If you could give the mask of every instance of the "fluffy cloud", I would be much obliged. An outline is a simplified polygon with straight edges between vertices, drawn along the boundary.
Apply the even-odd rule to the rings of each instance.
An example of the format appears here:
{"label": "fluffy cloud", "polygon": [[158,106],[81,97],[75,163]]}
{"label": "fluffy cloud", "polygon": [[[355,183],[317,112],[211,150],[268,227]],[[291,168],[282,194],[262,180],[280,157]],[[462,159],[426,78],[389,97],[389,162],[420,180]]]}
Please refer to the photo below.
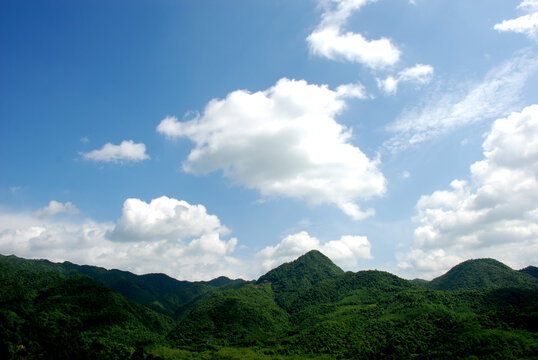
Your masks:
{"label": "fluffy cloud", "polygon": [[423,85],[429,83],[432,79],[434,70],[432,66],[428,65],[418,64],[413,67],[407,68],[399,72],[397,77],[390,76],[385,79],[386,80],[378,79],[377,80],[379,88],[383,90],[387,94],[396,94],[398,85],[401,82],[409,82],[414,83],[418,85]]}
{"label": "fluffy cloud", "polygon": [[470,169],[470,181],[454,180],[449,190],[437,191],[429,195],[422,196],[416,205],[417,215],[415,219],[419,224],[414,233],[413,249],[407,253],[400,255],[400,267],[427,276],[438,274],[464,259],[475,257],[494,257],[506,262],[513,267],[522,267],[532,263],[538,258],[538,105],[533,105],[507,117],[496,120],[483,144],[484,159],[473,164]]}
{"label": "fluffy cloud", "polygon": [[217,216],[207,214],[206,208],[202,205],[192,205],[184,201],[163,196],[148,203],[141,200],[133,198],[125,200],[122,211],[122,215],[110,236],[111,239],[121,241],[158,240],[178,240],[208,234],[229,233],[228,229],[221,225]]}
{"label": "fluffy cloud", "polygon": [[120,145],[116,145],[109,143],[105,144],[101,149],[91,151],[87,153],[80,153],[83,159],[96,161],[99,162],[137,162],[151,158],[146,153],[146,146],[142,143],[135,143],[131,140],[127,141],[122,141]]}
{"label": "fluffy cloud", "polygon": [[338,265],[346,268],[355,267],[360,259],[368,259],[372,258],[371,252],[371,245],[367,238],[362,236],[343,236],[338,240],[329,241],[323,244],[316,238],[303,231],[295,234],[288,235],[278,244],[274,246],[268,246],[256,254],[256,258],[260,260],[264,269],[268,270],[285,262],[290,261],[298,257],[311,250],[319,250],[334,261]]}
{"label": "fluffy cloud", "polygon": [[163,272],[180,279],[194,280],[209,279],[222,275],[233,277],[253,275],[244,273],[245,268],[241,261],[232,256],[237,243],[235,237],[224,241],[221,237],[230,231],[223,226],[215,215],[208,215],[203,205],[191,205],[184,201],[163,197],[146,203],[136,199],[129,199],[125,201],[122,215],[116,224],[95,222],[90,219],[79,220],[39,217],[35,214],[0,212],[0,251],[4,254],[15,254],[19,256],[31,258],[45,258],[55,261],[70,261],[81,264],[89,264],[132,271],[139,274],[155,272]]}
{"label": "fluffy cloud", "polygon": [[52,199],[47,206],[40,209],[36,211],[35,216],[43,218],[52,216],[59,213],[74,214],[79,214],[79,209],[70,202],[63,203],[53,200]]}
{"label": "fluffy cloud", "polygon": [[390,151],[398,151],[453,131],[467,125],[502,116],[514,111],[519,102],[521,92],[530,76],[534,74],[538,68],[538,58],[532,52],[524,52],[488,72],[485,78],[481,83],[473,84],[466,89],[452,89],[443,94],[437,94],[425,101],[421,107],[404,111],[397,120],[388,126],[387,130],[395,134],[383,146]]}
{"label": "fluffy cloud", "polygon": [[503,32],[512,32],[524,34],[533,39],[538,39],[538,1],[532,0],[525,0],[517,7],[527,12],[527,14],[517,18],[503,21],[495,25],[494,28],[495,30]]}
{"label": "fluffy cloud", "polygon": [[[375,40],[367,40],[360,34],[349,32],[343,33],[342,28],[345,24],[352,13],[359,10],[362,6],[377,0],[340,0],[328,3],[328,2],[323,3],[328,6],[325,11],[322,16],[322,21],[319,25],[307,38],[312,53],[321,56],[334,60],[341,60],[360,63],[374,69],[381,68],[394,65],[399,60],[400,52],[387,38],[383,38]],[[328,5],[337,4],[334,6]]]}
{"label": "fluffy cloud", "polygon": [[373,210],[362,211],[356,203],[356,199],[367,199],[385,192],[386,180],[378,168],[379,161],[369,159],[361,150],[350,143],[351,131],[336,122],[334,118],[345,109],[344,99],[351,96],[362,97],[364,93],[360,85],[347,85],[334,91],[325,86],[312,85],[302,81],[280,79],[276,85],[264,91],[253,93],[241,90],[230,93],[225,99],[215,99],[209,102],[202,115],[192,120],[180,122],[174,117],[167,117],[157,126],[157,131],[169,137],[187,137],[196,144],[183,165],[185,171],[196,174],[204,174],[221,169],[224,175],[249,188],[257,189],[265,196],[284,196],[301,199],[313,204],[327,203],[336,205],[352,218],[361,219],[373,214]]}

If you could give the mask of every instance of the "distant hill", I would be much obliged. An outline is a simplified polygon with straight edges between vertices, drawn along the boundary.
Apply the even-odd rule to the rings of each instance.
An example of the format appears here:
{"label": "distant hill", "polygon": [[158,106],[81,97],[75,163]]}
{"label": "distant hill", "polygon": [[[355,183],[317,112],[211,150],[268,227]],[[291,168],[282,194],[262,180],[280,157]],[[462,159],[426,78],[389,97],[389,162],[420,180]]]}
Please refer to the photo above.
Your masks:
{"label": "distant hill", "polygon": [[475,260],[469,260],[455,266],[445,274],[429,282],[428,287],[432,289],[441,290],[466,290],[486,288],[515,287],[538,287],[538,281],[529,274],[516,271],[504,264],[494,259],[477,259]]}
{"label": "distant hill", "polygon": [[190,282],[176,280],[164,274],[155,274],[137,275],[127,271],[115,270],[108,270],[100,267],[74,264],[70,262],[56,263],[45,260],[30,260],[19,258],[15,256],[6,256],[0,255],[0,262],[7,263],[17,268],[36,271],[52,271],[65,275],[82,274],[87,275],[103,284],[116,290],[124,296],[134,301],[147,306],[154,310],[173,317],[178,318],[185,315],[185,312],[192,308],[193,303],[207,296],[218,288],[230,285],[246,283],[244,280],[232,280],[226,277],[222,277],[209,281]]}
{"label": "distant hill", "polygon": [[524,273],[525,273],[532,276],[536,278],[538,278],[538,267],[532,266],[527,266],[526,268],[519,270],[519,272]]}
{"label": "distant hill", "polygon": [[291,262],[285,263],[268,272],[257,280],[257,284],[270,283],[275,294],[277,303],[285,309],[288,309],[297,298],[299,293],[322,281],[342,275],[344,271],[336,265],[327,257],[317,250],[313,250]]}

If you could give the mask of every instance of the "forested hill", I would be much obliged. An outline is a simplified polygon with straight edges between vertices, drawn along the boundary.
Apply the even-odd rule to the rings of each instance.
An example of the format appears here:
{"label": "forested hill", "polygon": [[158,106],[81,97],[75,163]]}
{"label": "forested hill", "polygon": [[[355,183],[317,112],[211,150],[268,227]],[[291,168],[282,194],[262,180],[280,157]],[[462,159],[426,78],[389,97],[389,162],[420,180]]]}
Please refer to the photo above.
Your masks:
{"label": "forested hill", "polygon": [[226,277],[222,277],[209,281],[190,282],[177,280],[164,274],[156,274],[136,275],[130,272],[118,270],[108,270],[100,267],[84,265],[77,265],[70,262],[54,263],[47,260],[30,260],[19,258],[15,256],[6,256],[0,255],[0,262],[9,264],[17,268],[35,271],[50,271],[65,275],[84,274],[109,287],[114,289],[127,298],[144,305],[156,311],[175,318],[180,318],[185,312],[192,308],[192,304],[205,296],[221,287],[239,285],[245,282],[244,280],[232,280]]}
{"label": "forested hill", "polygon": [[492,259],[471,260],[458,265],[442,276],[431,281],[409,281],[383,271],[344,272],[319,251],[312,251],[295,260],[277,267],[253,282],[217,278],[209,282],[180,282],[160,273],[138,276],[130,273],[68,263],[57,264],[42,260],[27,260],[9,256],[0,256],[0,358],[57,359],[356,359],[538,359],[538,280],[524,271],[516,271]]}

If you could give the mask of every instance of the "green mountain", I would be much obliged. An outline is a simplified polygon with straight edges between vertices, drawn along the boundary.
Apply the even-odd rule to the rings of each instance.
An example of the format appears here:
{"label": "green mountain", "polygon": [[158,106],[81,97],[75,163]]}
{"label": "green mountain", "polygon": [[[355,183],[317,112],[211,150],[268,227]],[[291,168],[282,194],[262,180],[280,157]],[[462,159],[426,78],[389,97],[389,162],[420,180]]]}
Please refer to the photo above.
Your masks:
{"label": "green mountain", "polygon": [[37,271],[52,271],[65,275],[82,274],[87,275],[101,283],[116,290],[124,296],[138,303],[145,305],[154,310],[177,319],[185,315],[196,303],[221,287],[236,284],[242,284],[245,280],[232,280],[225,277],[221,277],[207,282],[198,282],[180,281],[163,274],[156,274],[136,275],[130,272],[117,270],[108,270],[100,267],[74,264],[69,262],[59,263],[54,263],[47,260],[28,260],[19,258],[15,256],[6,256],[0,255],[0,263],[7,263],[19,268]]}
{"label": "green mountain", "polygon": [[292,304],[297,298],[299,293],[322,281],[342,275],[345,272],[337,266],[327,257],[317,250],[312,250],[294,261],[283,264],[265,274],[257,280],[257,284],[269,283],[275,294],[275,300],[283,309],[289,309]]}
{"label": "green mountain", "polygon": [[159,343],[173,326],[173,320],[125,298],[115,291],[84,275],[65,276],[53,271],[38,271],[16,268],[9,264],[0,263],[0,357],[4,359],[21,358],[66,359],[129,358],[137,350],[150,343]]}
{"label": "green mountain", "polygon": [[532,266],[527,266],[526,268],[519,270],[519,272],[524,273],[525,273],[532,276],[536,278],[538,278],[538,267]]}
{"label": "green mountain", "polygon": [[505,264],[493,259],[477,259],[466,261],[454,267],[445,274],[429,282],[428,287],[438,290],[465,290],[495,287],[525,287],[538,288],[538,280],[527,274],[513,270]]}
{"label": "green mountain", "polygon": [[[196,284],[211,288],[207,292],[193,293],[189,301],[168,301],[165,294],[179,294],[177,281],[161,274],[139,275],[65,263],[61,264],[0,256],[0,357],[8,359],[170,359],[471,359],[538,359],[538,280],[524,272],[518,272],[492,259],[473,260],[462,263],[431,282],[406,280],[382,271],[344,272],[317,250],[267,272],[255,282],[232,281],[224,277]],[[178,317],[154,311],[156,298],[183,314]],[[121,289],[130,299],[104,284],[105,280]],[[102,278],[99,282],[81,271]]]}

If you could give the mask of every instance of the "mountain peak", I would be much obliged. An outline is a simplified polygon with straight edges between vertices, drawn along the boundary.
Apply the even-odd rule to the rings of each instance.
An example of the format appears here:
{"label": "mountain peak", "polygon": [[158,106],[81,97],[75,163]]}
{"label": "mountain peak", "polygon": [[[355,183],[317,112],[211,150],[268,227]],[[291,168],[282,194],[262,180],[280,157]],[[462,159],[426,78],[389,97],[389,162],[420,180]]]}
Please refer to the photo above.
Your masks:
{"label": "mountain peak", "polygon": [[262,276],[258,279],[257,283],[270,282],[277,298],[279,305],[286,309],[296,299],[299,292],[321,281],[343,275],[344,271],[332,262],[327,256],[316,250],[312,250],[293,261],[281,265]]}
{"label": "mountain peak", "polygon": [[527,274],[521,273],[498,261],[490,258],[485,258],[481,259],[474,259],[463,262],[455,266],[445,274],[432,280],[429,285],[430,288],[441,290],[480,289],[478,288],[499,287],[528,286],[533,287],[537,285],[537,281]]}

